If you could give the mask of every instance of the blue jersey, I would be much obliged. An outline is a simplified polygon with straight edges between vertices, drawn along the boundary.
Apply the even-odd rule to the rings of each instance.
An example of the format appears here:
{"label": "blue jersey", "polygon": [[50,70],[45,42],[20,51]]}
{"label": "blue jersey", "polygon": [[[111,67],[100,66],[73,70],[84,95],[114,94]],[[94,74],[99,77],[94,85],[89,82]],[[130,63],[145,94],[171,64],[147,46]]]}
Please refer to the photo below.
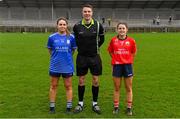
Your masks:
{"label": "blue jersey", "polygon": [[51,55],[49,71],[51,72],[62,73],[70,73],[74,72],[74,66],[73,62],[72,51],[77,48],[75,41],[74,35],[70,34],[69,36],[65,35],[62,35],[57,32],[49,36],[47,46],[47,48],[51,49]]}

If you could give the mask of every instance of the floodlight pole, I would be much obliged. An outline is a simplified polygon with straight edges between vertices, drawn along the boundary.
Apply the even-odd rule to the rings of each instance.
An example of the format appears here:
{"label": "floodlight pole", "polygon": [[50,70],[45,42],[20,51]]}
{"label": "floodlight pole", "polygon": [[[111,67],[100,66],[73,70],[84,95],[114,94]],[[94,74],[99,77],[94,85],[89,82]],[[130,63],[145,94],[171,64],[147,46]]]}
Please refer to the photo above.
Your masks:
{"label": "floodlight pole", "polygon": [[52,7],[51,5],[52,9],[51,11],[52,13],[52,20],[53,22],[54,12],[54,7],[53,0],[52,0],[51,4],[52,2]]}

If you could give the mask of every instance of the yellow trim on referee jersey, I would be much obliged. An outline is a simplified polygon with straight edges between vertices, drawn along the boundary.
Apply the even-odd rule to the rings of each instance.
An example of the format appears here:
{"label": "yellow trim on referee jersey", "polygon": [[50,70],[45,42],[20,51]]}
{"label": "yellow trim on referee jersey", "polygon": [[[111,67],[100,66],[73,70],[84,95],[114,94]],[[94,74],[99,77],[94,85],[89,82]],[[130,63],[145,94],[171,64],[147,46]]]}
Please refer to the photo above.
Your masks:
{"label": "yellow trim on referee jersey", "polygon": [[83,25],[87,28],[89,29],[93,24],[94,26],[94,20],[92,19],[89,26],[86,26],[85,22],[86,24],[84,17],[82,20],[82,25]]}

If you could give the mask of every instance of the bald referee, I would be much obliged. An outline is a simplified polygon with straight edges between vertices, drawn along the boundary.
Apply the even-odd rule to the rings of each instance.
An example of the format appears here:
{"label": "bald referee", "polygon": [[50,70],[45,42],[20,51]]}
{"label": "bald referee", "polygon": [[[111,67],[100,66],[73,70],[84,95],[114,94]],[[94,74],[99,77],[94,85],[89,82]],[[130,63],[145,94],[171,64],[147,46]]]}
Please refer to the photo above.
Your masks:
{"label": "bald referee", "polygon": [[85,77],[88,72],[88,68],[89,69],[92,75],[92,94],[93,98],[92,103],[92,110],[98,114],[101,114],[100,106],[99,108],[97,101],[98,99],[99,87],[98,76],[102,74],[102,64],[101,59],[99,53],[99,49],[103,43],[104,41],[104,29],[102,25],[99,22],[92,18],[93,14],[93,8],[91,5],[87,4],[82,7],[82,20],[75,24],[73,28],[74,33],[78,49],[78,53],[76,61],[76,66],[77,76],[79,76],[78,92],[78,96],[79,100],[78,104],[75,108],[74,113],[78,113],[84,110],[83,109],[84,104],[83,100],[85,89]]}

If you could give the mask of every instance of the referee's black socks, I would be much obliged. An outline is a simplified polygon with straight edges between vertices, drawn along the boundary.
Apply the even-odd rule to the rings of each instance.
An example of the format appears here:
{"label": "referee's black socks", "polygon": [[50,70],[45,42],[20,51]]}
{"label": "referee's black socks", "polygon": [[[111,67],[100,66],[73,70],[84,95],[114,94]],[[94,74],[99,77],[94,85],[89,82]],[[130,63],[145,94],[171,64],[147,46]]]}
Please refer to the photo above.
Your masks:
{"label": "referee's black socks", "polygon": [[[83,99],[85,90],[85,86],[82,86],[78,85],[78,91],[79,103],[82,107],[83,105]],[[96,103],[97,105],[98,96],[99,90],[99,86],[95,87],[97,86],[92,86],[92,90],[93,100],[93,107]]]}
{"label": "referee's black socks", "polygon": [[85,90],[85,86],[82,86],[78,85],[78,93],[79,101],[81,101],[82,103],[83,99]]}
{"label": "referee's black socks", "polygon": [[96,103],[97,105],[98,96],[99,90],[99,86],[95,87],[96,86],[92,86],[92,90],[93,98],[93,107]]}

